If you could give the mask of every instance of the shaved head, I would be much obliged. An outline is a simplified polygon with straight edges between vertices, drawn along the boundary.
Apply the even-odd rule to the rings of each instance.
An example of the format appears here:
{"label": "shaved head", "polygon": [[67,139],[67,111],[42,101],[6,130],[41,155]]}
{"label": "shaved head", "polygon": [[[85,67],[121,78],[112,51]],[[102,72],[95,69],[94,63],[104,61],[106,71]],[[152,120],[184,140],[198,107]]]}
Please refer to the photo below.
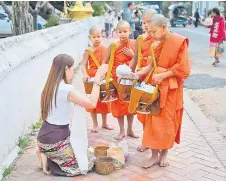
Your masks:
{"label": "shaved head", "polygon": [[126,21],[122,20],[118,22],[116,29],[119,29],[121,27],[125,27],[130,28],[130,24]]}
{"label": "shaved head", "polygon": [[149,20],[148,23],[154,25],[161,27],[163,25],[167,25],[167,21],[165,17],[163,15],[159,14],[157,14],[153,15]]}
{"label": "shaved head", "polygon": [[95,32],[100,32],[101,34],[102,30],[99,26],[93,26],[89,31],[89,35],[91,35]]}
{"label": "shaved head", "polygon": [[149,20],[151,17],[157,13],[157,11],[153,9],[146,9],[143,13],[142,17],[145,17]]}

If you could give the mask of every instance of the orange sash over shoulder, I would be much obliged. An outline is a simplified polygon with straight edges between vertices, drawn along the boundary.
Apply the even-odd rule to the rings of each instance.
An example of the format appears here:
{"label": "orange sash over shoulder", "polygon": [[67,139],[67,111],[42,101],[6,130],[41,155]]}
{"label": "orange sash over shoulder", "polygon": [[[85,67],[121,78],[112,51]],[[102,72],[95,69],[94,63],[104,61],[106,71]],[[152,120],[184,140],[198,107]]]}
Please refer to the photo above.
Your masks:
{"label": "orange sash over shoulder", "polygon": [[[138,61],[137,68],[141,68],[146,66],[150,64],[148,56],[149,57],[151,54],[151,50],[150,52],[151,45],[156,41],[150,35],[145,38],[144,39],[144,35],[140,35],[137,40],[138,42]],[[137,113],[137,116],[138,120],[144,125],[146,121],[147,117],[146,115]],[[139,78],[142,80],[146,79],[145,78],[145,75],[144,77]]]}
{"label": "orange sash over shoulder", "polygon": [[[116,48],[114,60],[112,71],[112,79],[113,77],[114,81],[117,81],[116,70],[116,68],[120,65],[124,64],[129,65],[129,64],[131,60],[133,58],[126,55],[122,52],[123,48],[131,48],[134,52],[135,48],[135,40],[128,40],[128,41],[121,45],[120,45],[117,47]],[[112,102],[111,105],[111,111],[113,116],[117,118],[130,114],[128,111],[128,103],[125,102],[118,99],[118,100]]]}
{"label": "orange sash over shoulder", "polygon": [[[108,52],[108,51],[107,47],[101,46],[92,51],[93,50],[89,49],[87,50],[89,54],[88,63],[87,72],[90,77],[94,77],[98,68],[102,63],[104,59]],[[87,109],[87,112],[91,112],[95,113],[106,114],[110,112],[110,104],[108,103],[103,103],[99,101],[98,101],[95,109]]]}
{"label": "orange sash over shoulder", "polygon": [[[87,50],[89,54],[88,63],[88,72],[87,72],[90,77],[94,77],[98,68],[98,64],[101,65],[104,59],[107,55],[108,51],[108,48],[103,46],[101,46],[97,48],[93,51],[90,49]],[[96,59],[97,63],[93,59],[91,54],[93,54],[94,58]]]}
{"label": "orange sash over shoulder", "polygon": [[138,42],[138,63],[137,68],[141,68],[146,66],[150,64],[148,57],[149,57],[151,52],[150,53],[150,48],[153,42],[154,44],[155,40],[150,35],[145,38],[144,39],[144,35],[140,35],[137,40]]}

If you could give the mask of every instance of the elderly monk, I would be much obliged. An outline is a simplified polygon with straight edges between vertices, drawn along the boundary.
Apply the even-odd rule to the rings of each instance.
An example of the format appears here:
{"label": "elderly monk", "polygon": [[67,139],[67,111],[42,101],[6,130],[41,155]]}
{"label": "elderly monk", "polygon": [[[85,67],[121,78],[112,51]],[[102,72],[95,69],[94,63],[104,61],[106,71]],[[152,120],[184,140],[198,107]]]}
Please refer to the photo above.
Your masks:
{"label": "elderly monk", "polygon": [[[134,56],[129,66],[134,70],[137,67],[138,70],[143,67],[148,66],[146,65],[150,64],[148,57],[150,56],[150,48],[151,46],[155,41],[148,30],[148,20],[157,12],[153,9],[148,9],[144,11],[142,17],[142,29],[143,29],[145,33],[137,38],[135,49]],[[147,116],[143,114],[139,114],[138,112],[137,116],[138,120],[142,123],[144,129]],[[141,145],[137,147],[137,151],[142,152],[146,150],[147,148],[142,145]],[[142,77],[141,80],[145,78],[143,77]],[[139,55],[140,52],[140,57]]]}
{"label": "elderly monk", "polygon": [[[152,149],[152,157],[143,164],[143,168],[148,168],[152,166],[158,162],[160,166],[164,167],[169,165],[166,158],[167,158],[168,149],[172,148],[175,142],[179,144],[180,142],[180,134],[182,121],[183,111],[183,90],[184,80],[189,76],[191,67],[190,66],[190,62],[188,58],[188,39],[182,36],[175,33],[170,32],[167,27],[167,23],[166,18],[162,15],[156,13],[148,22],[149,26],[149,30],[153,38],[159,42],[155,43],[155,49],[154,53],[156,58],[157,66],[157,70],[158,74],[152,75],[150,79],[151,84],[155,85],[158,84],[160,93],[159,101],[161,109],[161,113],[156,116],[149,115],[145,125],[142,144],[144,146]],[[151,71],[153,67],[153,62],[147,66],[134,74],[139,77],[146,75]]]}

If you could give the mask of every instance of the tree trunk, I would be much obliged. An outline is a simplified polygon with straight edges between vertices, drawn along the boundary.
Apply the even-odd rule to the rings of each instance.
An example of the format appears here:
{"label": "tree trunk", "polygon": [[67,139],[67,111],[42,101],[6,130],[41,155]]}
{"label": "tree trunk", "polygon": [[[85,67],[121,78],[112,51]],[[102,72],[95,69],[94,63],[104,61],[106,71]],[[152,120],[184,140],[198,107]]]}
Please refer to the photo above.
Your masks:
{"label": "tree trunk", "polygon": [[14,31],[15,35],[19,35],[31,32],[33,31],[33,20],[32,16],[29,12],[29,2],[27,1],[13,1],[12,5],[13,11],[13,21]]}
{"label": "tree trunk", "polygon": [[35,9],[34,11],[30,5],[29,10],[29,14],[30,12],[33,17],[33,24],[34,30],[35,32],[38,28],[38,23],[37,19],[38,15],[38,11]]}
{"label": "tree trunk", "polygon": [[0,6],[2,6],[5,11],[8,15],[9,19],[13,18],[12,17],[12,15],[8,8],[3,1],[0,1]]}

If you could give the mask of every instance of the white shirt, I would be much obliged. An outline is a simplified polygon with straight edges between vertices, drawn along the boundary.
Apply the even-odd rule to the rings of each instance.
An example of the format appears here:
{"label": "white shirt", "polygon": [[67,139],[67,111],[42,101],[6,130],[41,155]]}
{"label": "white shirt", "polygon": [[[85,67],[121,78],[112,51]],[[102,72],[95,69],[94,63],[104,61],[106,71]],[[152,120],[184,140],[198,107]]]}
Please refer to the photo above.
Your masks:
{"label": "white shirt", "polygon": [[68,101],[67,99],[69,92],[71,92],[75,91],[73,86],[69,84],[66,84],[62,81],[59,85],[56,98],[56,107],[55,104],[55,96],[53,96],[52,105],[52,110],[49,114],[46,121],[51,124],[58,125],[65,125],[69,124],[72,119],[74,110],[74,106],[73,103]]}

